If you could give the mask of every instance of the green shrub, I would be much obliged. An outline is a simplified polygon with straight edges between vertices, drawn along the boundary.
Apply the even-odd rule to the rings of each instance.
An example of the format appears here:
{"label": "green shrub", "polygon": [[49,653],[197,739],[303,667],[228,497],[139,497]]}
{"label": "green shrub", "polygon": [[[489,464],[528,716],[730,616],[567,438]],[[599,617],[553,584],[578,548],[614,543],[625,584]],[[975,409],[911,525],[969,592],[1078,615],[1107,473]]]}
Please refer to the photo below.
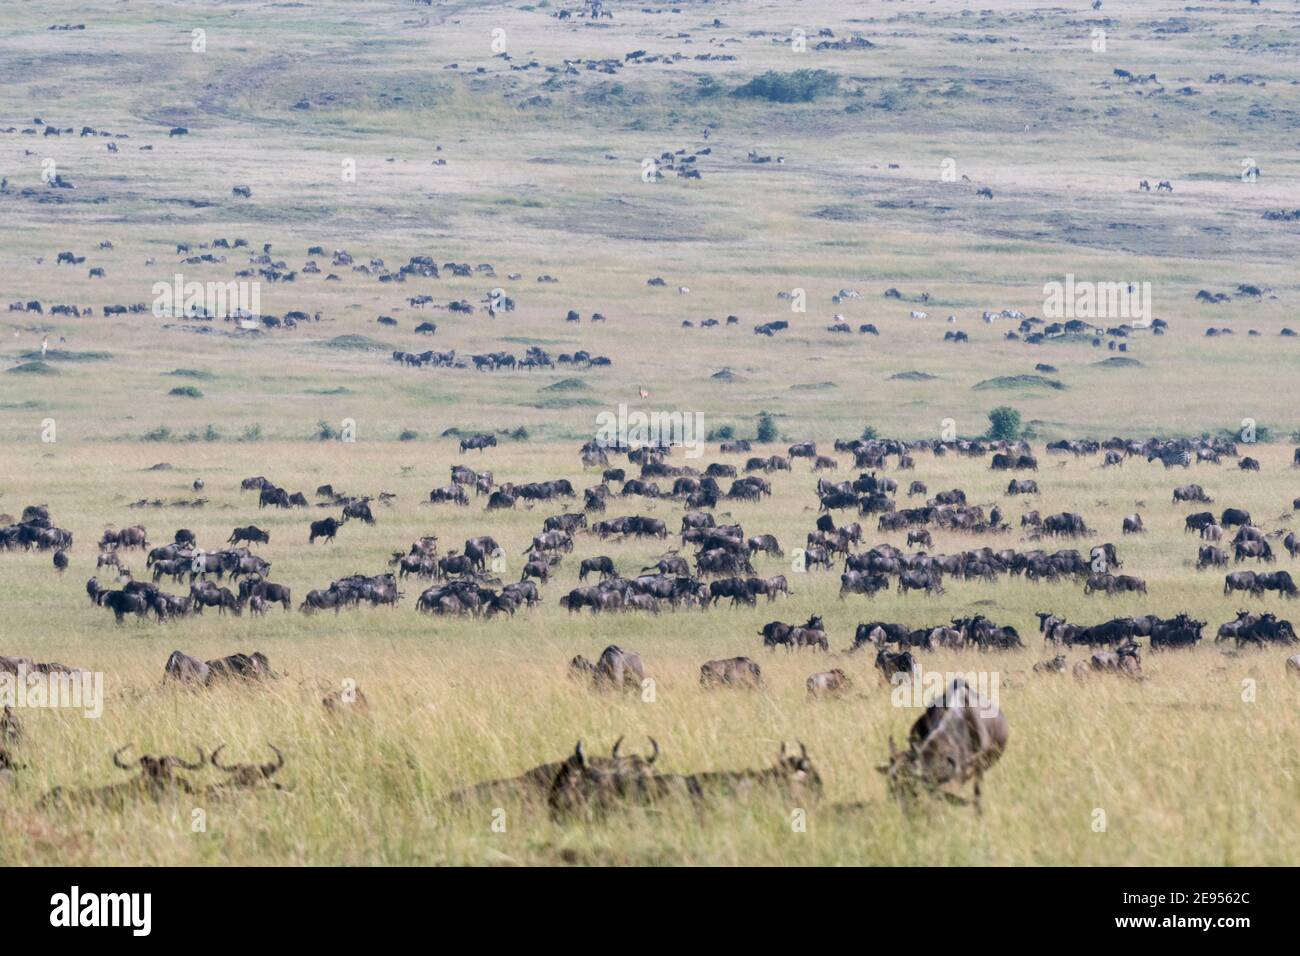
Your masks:
{"label": "green shrub", "polygon": [[992,440],[1016,441],[1022,436],[1021,416],[1019,412],[1012,408],[1005,406],[999,406],[991,411],[988,415],[990,427],[986,436]]}
{"label": "green shrub", "polygon": [[783,103],[810,102],[821,96],[833,93],[838,89],[839,76],[825,70],[800,69],[789,73],[769,71],[753,79],[733,91],[734,96],[745,98],[754,98]]}
{"label": "green shrub", "polygon": [[404,429],[399,436],[399,441],[406,442],[413,441],[419,438],[418,432],[410,429]]}
{"label": "green shrub", "polygon": [[706,441],[720,441],[733,440],[735,437],[734,427],[731,425],[724,425],[706,432]]}
{"label": "green shrub", "polygon": [[761,443],[769,443],[778,440],[778,432],[773,415],[770,412],[764,411],[758,415],[758,423],[756,433],[756,440]]}
{"label": "green shrub", "polygon": [[179,386],[170,390],[169,395],[174,397],[203,398],[203,392],[195,386]]}

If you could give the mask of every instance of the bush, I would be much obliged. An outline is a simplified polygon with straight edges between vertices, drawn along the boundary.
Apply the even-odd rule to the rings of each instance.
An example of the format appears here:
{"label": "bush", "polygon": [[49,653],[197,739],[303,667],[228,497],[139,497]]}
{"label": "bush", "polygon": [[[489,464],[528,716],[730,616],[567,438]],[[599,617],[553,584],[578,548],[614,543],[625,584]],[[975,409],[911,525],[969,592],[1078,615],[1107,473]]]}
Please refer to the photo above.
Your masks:
{"label": "bush", "polygon": [[1016,441],[1022,436],[1021,416],[1019,412],[1012,408],[1005,406],[1001,406],[992,410],[988,415],[990,427],[986,436],[992,440]]}
{"label": "bush", "polygon": [[731,425],[723,425],[706,433],[706,441],[712,442],[717,441],[733,440],[735,438],[734,427]]}
{"label": "bush", "polygon": [[877,430],[874,426],[866,425],[861,435],[861,439],[864,441],[871,441],[876,439],[880,436]]}
{"label": "bush", "polygon": [[399,436],[399,441],[406,442],[417,440],[419,436],[416,431],[409,429],[404,429]]}
{"label": "bush", "polygon": [[209,423],[206,427],[202,437],[205,442],[215,442],[221,440],[221,432],[213,425]]}
{"label": "bush", "polygon": [[733,91],[734,96],[745,98],[754,98],[783,103],[810,102],[821,96],[835,92],[838,88],[839,76],[824,70],[801,69],[790,73],[766,72]]}
{"label": "bush", "polygon": [[761,443],[769,443],[778,440],[778,433],[773,415],[766,411],[762,411],[758,417],[758,423],[756,433],[756,440]]}
{"label": "bush", "polygon": [[339,432],[327,421],[321,419],[318,423],[317,432],[315,436],[318,440],[325,441],[339,439]]}
{"label": "bush", "polygon": [[529,433],[524,426],[519,426],[507,433],[507,436],[512,439],[518,441],[526,441],[530,438]]}
{"label": "bush", "polygon": [[699,98],[711,98],[719,95],[723,93],[724,89],[721,83],[712,76],[706,75],[698,78],[698,84],[696,92]]}
{"label": "bush", "polygon": [[158,426],[157,428],[145,433],[142,437],[143,441],[154,442],[164,442],[172,440],[172,432],[170,428],[166,426]]}
{"label": "bush", "polygon": [[203,398],[203,392],[195,386],[179,386],[170,390],[169,395],[176,397]]}
{"label": "bush", "polygon": [[255,424],[246,428],[241,434],[240,440],[246,442],[257,442],[263,439],[263,432],[260,424]]}

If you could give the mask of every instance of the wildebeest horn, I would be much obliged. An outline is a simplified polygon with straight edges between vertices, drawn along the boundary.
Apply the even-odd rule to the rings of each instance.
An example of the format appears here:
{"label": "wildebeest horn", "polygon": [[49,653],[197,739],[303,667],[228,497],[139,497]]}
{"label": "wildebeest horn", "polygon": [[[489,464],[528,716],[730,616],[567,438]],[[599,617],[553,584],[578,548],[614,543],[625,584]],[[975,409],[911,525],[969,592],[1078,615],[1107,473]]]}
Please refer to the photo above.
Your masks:
{"label": "wildebeest horn", "polygon": [[798,741],[801,751],[801,758],[806,760],[808,755],[806,747],[802,742]]}
{"label": "wildebeest horn", "polygon": [[218,756],[224,749],[226,745],[223,742],[211,755],[210,760],[213,766],[227,773],[234,772],[239,768],[231,767],[223,766],[218,760]]}
{"label": "wildebeest horn", "polygon": [[269,763],[261,765],[261,772],[264,777],[269,777],[275,773],[285,765],[285,759],[283,753],[273,744],[268,741],[267,745],[273,752],[278,760],[274,763]]}
{"label": "wildebeest horn", "polygon": [[652,745],[652,753],[647,762],[648,765],[652,765],[656,760],[659,755],[660,749],[658,744],[654,737],[648,737],[649,740]]}
{"label": "wildebeest horn", "polygon": [[122,763],[120,758],[123,753],[131,748],[133,744],[127,744],[115,751],[112,758],[115,766],[124,770],[129,770],[133,769],[131,765]]}
{"label": "wildebeest horn", "polygon": [[575,749],[574,754],[578,759],[581,766],[585,767],[587,764],[587,759],[583,747],[582,741],[578,740]]}
{"label": "wildebeest horn", "polygon": [[620,755],[619,751],[624,737],[620,736],[616,741],[612,748],[611,757],[614,759],[619,759]]}
{"label": "wildebeest horn", "polygon": [[198,757],[198,762],[191,764],[186,762],[179,757],[174,755],[169,756],[171,760],[181,767],[188,770],[196,770],[201,769],[206,762],[204,751],[202,747],[196,746]]}
{"label": "wildebeest horn", "polygon": [[787,754],[787,747],[786,743],[782,740],[778,760],[784,760]]}
{"label": "wildebeest horn", "polygon": [[897,750],[891,734],[889,738],[889,743],[890,753],[891,759],[896,756]]}

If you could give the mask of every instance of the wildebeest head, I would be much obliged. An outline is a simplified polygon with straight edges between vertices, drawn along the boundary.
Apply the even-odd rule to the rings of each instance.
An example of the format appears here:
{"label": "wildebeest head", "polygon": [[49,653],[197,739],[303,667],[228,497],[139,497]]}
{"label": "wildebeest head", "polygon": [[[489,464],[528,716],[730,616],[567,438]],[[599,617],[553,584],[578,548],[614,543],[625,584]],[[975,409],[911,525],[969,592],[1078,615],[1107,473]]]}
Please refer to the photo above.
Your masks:
{"label": "wildebeest head", "polygon": [[621,752],[622,736],[612,748],[609,760],[589,759],[580,739],[573,752],[561,765],[552,783],[548,797],[548,803],[554,815],[562,815],[608,809],[623,803],[644,805],[653,801],[659,790],[653,765],[659,754],[658,743],[651,737],[652,753],[648,758],[637,755],[624,756]]}
{"label": "wildebeest head", "polygon": [[268,741],[268,746],[277,759],[273,762],[262,764],[236,764],[228,766],[221,764],[218,757],[225,748],[224,743],[212,753],[210,760],[214,767],[230,775],[226,784],[228,787],[247,788],[255,787],[267,781],[284,766],[285,760],[283,753]]}
{"label": "wildebeest head", "polygon": [[134,745],[128,744],[115,751],[112,758],[114,765],[120,769],[130,771],[139,770],[142,776],[152,782],[170,782],[173,778],[173,768],[179,767],[188,770],[197,770],[203,768],[205,761],[202,747],[197,748],[198,754],[198,762],[190,763],[175,755],[155,756],[143,753],[133,764],[123,762],[122,755]]}

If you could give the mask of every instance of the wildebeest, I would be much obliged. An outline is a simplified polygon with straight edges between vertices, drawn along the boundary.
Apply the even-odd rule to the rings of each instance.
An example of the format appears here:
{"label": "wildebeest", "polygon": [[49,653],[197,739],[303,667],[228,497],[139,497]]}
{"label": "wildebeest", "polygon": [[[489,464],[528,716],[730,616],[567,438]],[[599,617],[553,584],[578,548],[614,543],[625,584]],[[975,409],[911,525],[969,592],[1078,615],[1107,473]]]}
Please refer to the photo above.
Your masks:
{"label": "wildebeest", "polygon": [[1249,512],[1242,509],[1232,508],[1227,508],[1222,513],[1220,523],[1225,528],[1236,526],[1244,526],[1253,524],[1251,517]]}
{"label": "wildebeest", "polygon": [[37,806],[43,809],[62,807],[103,807],[111,809],[123,809],[129,801],[144,799],[160,800],[172,794],[194,794],[197,790],[183,777],[176,775],[175,769],[200,770],[207,761],[202,748],[198,748],[198,760],[190,763],[175,755],[157,756],[142,754],[134,764],[123,762],[122,755],[133,746],[128,744],[115,751],[112,758],[114,766],[125,771],[137,771],[136,775],[127,781],[102,787],[70,790],[58,785],[42,797]]}
{"label": "wildebeest", "polygon": [[774,650],[779,645],[783,645],[792,650],[798,647],[809,646],[826,651],[829,646],[821,616],[813,614],[804,625],[792,625],[781,622],[771,622],[757,633],[763,638],[764,646]]}
{"label": "wildebeest", "polygon": [[1226,566],[1228,562],[1227,556],[1223,550],[1212,545],[1204,545],[1199,548],[1198,555],[1197,570],[1209,567],[1219,567]]}
{"label": "wildebeest", "polygon": [[806,681],[807,692],[810,697],[837,697],[842,696],[852,690],[853,683],[846,673],[839,667],[831,670],[811,675]]}
{"label": "wildebeest", "polygon": [[462,453],[468,450],[477,449],[482,453],[483,449],[497,446],[497,438],[493,435],[479,433],[469,437],[460,441],[460,450]]}
{"label": "wildebeest", "polygon": [[606,556],[599,556],[591,558],[583,559],[580,564],[579,579],[585,581],[589,573],[594,572],[598,573],[603,581],[604,579],[617,576],[616,568],[612,559]]}
{"label": "wildebeest", "polygon": [[1191,501],[1203,503],[1212,503],[1213,499],[1209,497],[1201,486],[1195,483],[1177,487],[1173,489],[1172,498],[1173,504],[1182,501]]}
{"label": "wildebeest", "polygon": [[[518,800],[532,805],[545,801],[564,761],[555,761],[539,765],[517,776],[487,781],[448,794],[447,801],[455,804],[488,803],[499,805],[509,800]],[[624,738],[620,737],[613,746],[610,757],[591,756],[587,758],[590,763],[616,770],[623,762],[646,763],[646,759],[636,755],[623,755],[620,749]],[[649,760],[650,765],[657,757],[659,748],[657,743],[651,738],[653,752]]]}
{"label": "wildebeest", "polygon": [[1051,659],[1035,663],[1032,670],[1037,673],[1065,673],[1067,665],[1067,658],[1063,655],[1057,655]]}
{"label": "wildebeest", "polygon": [[580,814],[591,815],[627,806],[649,806],[677,792],[685,794],[681,778],[664,777],[655,772],[653,765],[659,754],[658,745],[652,739],[653,753],[649,758],[617,759],[612,756],[610,761],[604,763],[588,758],[579,740],[573,754],[559,765],[548,792],[547,803],[553,817],[560,819]]}
{"label": "wildebeest", "polygon": [[283,753],[274,745],[268,742],[268,746],[275,756],[275,761],[263,764],[246,764],[224,765],[218,759],[226,745],[222,744],[210,755],[210,762],[213,767],[229,775],[225,781],[208,787],[205,792],[209,796],[219,796],[229,791],[262,788],[284,791],[284,787],[270,779],[276,773],[283,768],[285,761]]}
{"label": "wildebeest", "polygon": [[570,673],[589,676],[596,687],[630,690],[640,690],[645,679],[644,669],[640,655],[631,651],[625,651],[616,645],[610,645],[602,653],[595,664],[578,655],[569,663]]}
{"label": "wildebeest", "polygon": [[341,520],[331,517],[311,522],[310,527],[309,544],[313,544],[317,538],[323,538],[332,542],[339,529],[347,520],[346,514]]}
{"label": "wildebeest", "polygon": [[909,651],[891,652],[883,648],[877,652],[875,666],[887,680],[891,681],[898,674],[914,674],[918,668],[914,657]]}
{"label": "wildebeest", "polygon": [[759,664],[747,657],[737,657],[728,659],[710,660],[700,667],[700,685],[705,689],[718,686],[741,687],[755,689],[763,689],[763,680]]}
{"label": "wildebeest", "polygon": [[910,730],[907,751],[898,751],[890,737],[890,763],[876,769],[887,776],[890,793],[906,804],[923,788],[927,793],[960,803],[966,802],[962,797],[941,789],[951,783],[960,785],[974,779],[974,806],[980,811],[982,776],[996,763],[1006,749],[1010,728],[998,706],[967,686],[961,677],[953,679],[941,699],[932,702]]}
{"label": "wildebeest", "polygon": [[241,542],[262,543],[269,543],[270,537],[269,532],[264,531],[255,526],[236,527],[232,532],[227,543],[234,545]]}

